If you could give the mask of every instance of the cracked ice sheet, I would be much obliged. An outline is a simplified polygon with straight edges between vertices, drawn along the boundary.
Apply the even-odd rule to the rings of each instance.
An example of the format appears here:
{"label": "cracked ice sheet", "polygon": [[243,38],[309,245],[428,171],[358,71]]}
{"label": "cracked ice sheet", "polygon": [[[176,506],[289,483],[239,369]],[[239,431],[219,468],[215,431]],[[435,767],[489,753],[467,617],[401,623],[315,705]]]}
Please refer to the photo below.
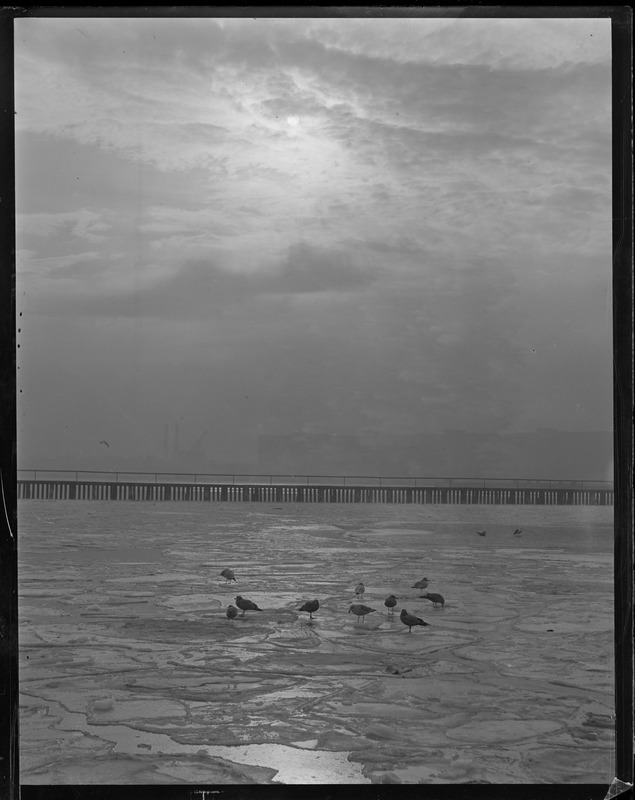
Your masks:
{"label": "cracked ice sheet", "polygon": [[[286,505],[232,504],[171,504],[169,513],[152,503],[126,503],[25,501],[20,504],[20,616],[23,782],[171,782],[246,783],[293,782],[293,776],[260,764],[261,755],[301,750],[319,754],[296,762],[300,782],[380,782],[387,772],[405,782],[603,782],[607,777],[611,731],[612,629],[612,509],[592,508]],[[398,609],[405,607],[431,624],[410,632],[382,604],[388,592],[399,596]],[[238,593],[255,600],[265,610],[228,622],[223,611]],[[363,602],[376,609],[361,623],[347,613],[357,581],[367,584]],[[411,585],[425,575],[447,602],[435,610]],[[312,622],[297,608],[313,596],[322,603]],[[218,573],[230,565],[238,581],[227,586]],[[528,737],[513,737],[525,720]],[[178,546],[173,534],[175,516],[179,517]],[[487,539],[473,535],[485,526]],[[589,605],[589,584],[597,588]]]}

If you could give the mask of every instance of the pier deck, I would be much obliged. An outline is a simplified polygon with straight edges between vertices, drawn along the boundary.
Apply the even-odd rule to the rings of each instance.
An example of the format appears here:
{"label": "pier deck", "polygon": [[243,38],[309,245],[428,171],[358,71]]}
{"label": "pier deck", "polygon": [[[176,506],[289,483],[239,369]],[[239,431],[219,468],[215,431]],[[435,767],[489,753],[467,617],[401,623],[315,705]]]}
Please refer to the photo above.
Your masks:
{"label": "pier deck", "polygon": [[493,481],[475,481],[471,486],[466,480],[438,479],[428,481],[424,479],[390,479],[374,478],[365,480],[340,478],[330,483],[318,482],[318,478],[306,478],[302,484],[294,481],[276,482],[273,476],[261,476],[245,481],[238,475],[222,481],[206,481],[197,476],[181,476],[177,479],[160,479],[160,473],[142,478],[121,480],[117,473],[107,479],[95,480],[76,473],[72,478],[22,477],[17,480],[18,499],[144,501],[160,502],[179,501],[221,502],[322,503],[369,503],[527,505],[614,505],[613,485],[588,484],[581,481],[564,482],[536,481],[525,484],[517,480],[501,481],[499,486]]}

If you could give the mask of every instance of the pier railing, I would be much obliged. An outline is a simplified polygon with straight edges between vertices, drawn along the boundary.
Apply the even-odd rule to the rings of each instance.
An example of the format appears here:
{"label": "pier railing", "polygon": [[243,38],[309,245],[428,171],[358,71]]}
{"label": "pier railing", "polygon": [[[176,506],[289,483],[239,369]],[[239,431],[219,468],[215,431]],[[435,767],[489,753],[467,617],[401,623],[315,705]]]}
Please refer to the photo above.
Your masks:
{"label": "pier railing", "polygon": [[18,470],[18,499],[133,500],[162,501],[205,501],[375,503],[590,505],[613,505],[613,483],[605,481],[504,478],[394,477],[320,475],[181,473],[147,472],[104,472],[85,470]]}

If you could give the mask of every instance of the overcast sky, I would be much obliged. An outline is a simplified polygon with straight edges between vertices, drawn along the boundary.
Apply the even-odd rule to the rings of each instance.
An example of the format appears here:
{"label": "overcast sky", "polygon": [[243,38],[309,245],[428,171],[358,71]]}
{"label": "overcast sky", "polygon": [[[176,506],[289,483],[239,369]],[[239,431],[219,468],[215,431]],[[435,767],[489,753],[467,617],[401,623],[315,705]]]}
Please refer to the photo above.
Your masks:
{"label": "overcast sky", "polygon": [[420,433],[454,428],[506,432],[548,427],[582,431],[611,429],[611,59],[609,19],[90,19],[19,19],[15,21],[17,275],[19,327],[18,444],[21,465],[33,466],[39,456],[97,453],[104,438],[122,454],[161,454],[165,422],[179,421],[184,446],[207,430],[207,454],[242,457],[254,451],[257,435],[276,433]]}

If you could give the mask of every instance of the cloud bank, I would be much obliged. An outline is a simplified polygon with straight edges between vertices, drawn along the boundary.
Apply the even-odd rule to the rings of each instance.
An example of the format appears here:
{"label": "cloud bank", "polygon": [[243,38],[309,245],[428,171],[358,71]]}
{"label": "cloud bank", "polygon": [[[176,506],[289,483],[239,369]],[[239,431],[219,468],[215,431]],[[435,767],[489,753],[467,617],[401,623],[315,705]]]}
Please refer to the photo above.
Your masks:
{"label": "cloud bank", "polygon": [[[45,413],[61,431],[67,408],[97,407],[113,426],[126,414],[149,431],[181,416],[238,442],[272,431],[413,432],[452,428],[503,430],[542,427],[610,428],[610,331],[606,325],[611,263],[611,75],[609,19],[414,19],[137,19],[16,19],[16,142],[19,311],[23,313],[21,334],[22,440],[26,449],[47,438],[37,422]],[[73,441],[79,448],[91,434],[89,413]],[[54,364],[72,352],[72,369]]]}

